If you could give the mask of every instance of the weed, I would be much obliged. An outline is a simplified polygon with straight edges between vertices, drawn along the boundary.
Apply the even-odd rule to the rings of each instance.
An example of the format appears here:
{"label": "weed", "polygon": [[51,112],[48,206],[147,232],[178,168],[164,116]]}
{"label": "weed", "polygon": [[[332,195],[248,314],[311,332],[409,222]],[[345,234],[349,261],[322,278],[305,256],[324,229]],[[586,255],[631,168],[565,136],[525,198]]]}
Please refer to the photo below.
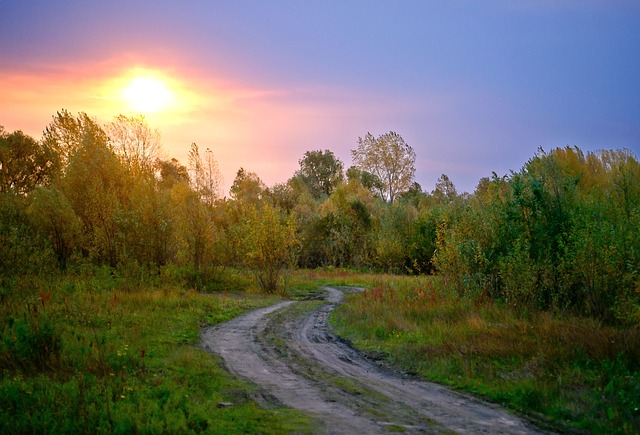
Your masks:
{"label": "weed", "polygon": [[640,402],[640,329],[633,327],[609,327],[596,320],[548,312],[521,314],[496,302],[459,298],[437,279],[382,276],[374,279],[371,287],[360,294],[351,294],[330,319],[338,333],[364,350],[380,353],[407,371],[482,395],[526,414],[561,426],[567,424],[576,428],[605,433],[634,433],[640,430],[640,413],[637,409]]}
{"label": "weed", "polygon": [[[0,358],[0,433],[80,432],[202,432],[225,433],[307,431],[309,422],[298,412],[287,410],[261,410],[249,398],[248,387],[228,375],[217,360],[197,347],[201,325],[223,322],[247,310],[271,303],[277,299],[225,293],[204,295],[175,286],[156,286],[124,285],[121,277],[102,268],[91,274],[87,271],[81,276],[61,276],[46,280],[36,277],[21,277],[3,288]],[[217,408],[219,402],[233,402],[233,407]]]}

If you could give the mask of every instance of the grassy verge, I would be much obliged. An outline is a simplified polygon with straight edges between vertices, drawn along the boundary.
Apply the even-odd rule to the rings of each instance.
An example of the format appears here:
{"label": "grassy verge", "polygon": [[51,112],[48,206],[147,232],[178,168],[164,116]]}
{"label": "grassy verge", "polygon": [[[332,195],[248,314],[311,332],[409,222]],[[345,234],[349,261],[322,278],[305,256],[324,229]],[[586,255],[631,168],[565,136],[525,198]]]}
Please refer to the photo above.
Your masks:
{"label": "grassy verge", "polygon": [[217,294],[205,295],[175,287],[161,287],[133,290],[106,275],[51,279],[22,277],[0,287],[0,326],[3,332],[0,347],[0,433],[170,432],[175,433],[203,432],[212,433],[277,433],[309,430],[309,422],[301,413],[285,409],[267,410],[259,409],[250,398],[250,387],[230,377],[215,358],[198,348],[200,328],[204,324],[218,324],[250,309],[274,303],[275,299],[262,296]]}
{"label": "grassy verge", "polygon": [[640,433],[640,328],[616,328],[605,326],[594,320],[550,313],[533,313],[518,315],[506,307],[489,302],[477,303],[461,300],[447,293],[435,278],[379,277],[372,287],[364,293],[351,295],[333,314],[331,322],[340,335],[350,340],[359,348],[383,353],[389,361],[405,370],[427,378],[481,395],[557,428],[569,427],[594,433]]}
{"label": "grassy verge", "polygon": [[309,269],[295,270],[287,276],[286,284],[288,297],[299,299],[312,298],[318,296],[321,286],[340,286],[371,287],[376,285],[376,283],[383,279],[383,275],[375,275],[368,273],[364,273],[347,269],[330,267],[322,269]]}

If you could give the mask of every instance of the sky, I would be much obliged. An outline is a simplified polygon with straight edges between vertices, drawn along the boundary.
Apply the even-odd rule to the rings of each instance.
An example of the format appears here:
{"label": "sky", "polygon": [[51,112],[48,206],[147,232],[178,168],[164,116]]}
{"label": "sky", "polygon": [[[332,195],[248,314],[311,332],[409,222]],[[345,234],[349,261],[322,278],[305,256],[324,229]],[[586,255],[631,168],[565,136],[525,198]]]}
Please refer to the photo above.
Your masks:
{"label": "sky", "polygon": [[[416,152],[416,179],[426,191],[432,191],[440,174],[447,174],[460,191],[473,192],[480,178],[519,170],[539,150],[576,145],[584,151],[627,148],[639,156],[640,150],[640,0],[426,0],[218,1],[118,0],[112,1],[72,0],[60,1],[0,0],[0,124],[8,131],[20,130],[38,139],[59,109],[86,113],[105,124],[119,114],[129,115],[143,111],[150,126],[160,129],[165,156],[186,163],[191,142],[212,151],[218,161],[228,190],[240,166],[257,173],[267,185],[288,180],[299,166],[297,161],[309,150],[330,149],[349,167],[359,137],[396,131]],[[133,79],[152,82],[150,99],[165,95],[155,108],[143,108],[127,95]]]}

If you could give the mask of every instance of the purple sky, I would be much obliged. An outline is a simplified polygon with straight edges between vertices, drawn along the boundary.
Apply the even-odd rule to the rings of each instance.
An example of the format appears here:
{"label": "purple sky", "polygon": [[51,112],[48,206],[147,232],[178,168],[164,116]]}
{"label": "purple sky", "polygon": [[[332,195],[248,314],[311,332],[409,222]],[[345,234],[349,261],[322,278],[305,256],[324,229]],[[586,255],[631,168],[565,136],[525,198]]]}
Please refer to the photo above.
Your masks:
{"label": "purple sky", "polygon": [[220,162],[228,189],[239,166],[258,173],[267,184],[287,180],[298,166],[297,161],[308,149],[331,149],[350,167],[350,150],[356,147],[358,136],[396,131],[417,151],[417,181],[429,192],[442,172],[447,174],[461,191],[473,191],[480,177],[517,170],[538,150],[576,144],[585,151],[606,148],[629,148],[638,155],[640,148],[640,1],[559,0],[341,1],[63,1],[0,0],[0,124],[10,131],[19,129],[38,137],[59,108],[89,113],[105,123],[124,110],[89,90],[126,69],[143,66],[179,80],[185,91],[195,95],[189,108],[171,116],[148,118],[162,132],[165,151],[186,163],[186,151],[192,141],[212,149]]}

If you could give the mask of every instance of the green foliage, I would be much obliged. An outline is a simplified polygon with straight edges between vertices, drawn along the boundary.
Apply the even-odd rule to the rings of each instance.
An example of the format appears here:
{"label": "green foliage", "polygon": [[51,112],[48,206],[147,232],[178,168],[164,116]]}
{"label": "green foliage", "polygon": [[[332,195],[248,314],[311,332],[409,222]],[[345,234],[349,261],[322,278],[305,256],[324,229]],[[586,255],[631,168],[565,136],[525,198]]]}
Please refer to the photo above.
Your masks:
{"label": "green foliage", "polygon": [[0,125],[0,193],[26,194],[38,186],[48,185],[55,175],[60,163],[57,155],[51,147],[38,142],[20,131],[16,131],[10,134]]}
{"label": "green foliage", "polygon": [[0,345],[0,360],[3,367],[8,367],[15,370],[19,370],[24,373],[30,373],[34,371],[51,370],[60,364],[61,340],[60,336],[54,328],[51,322],[47,319],[38,318],[38,303],[28,305],[28,310],[16,319],[9,317],[5,323],[5,328],[2,334],[4,339]]}
{"label": "green foliage", "polygon": [[372,192],[373,195],[380,197],[380,193],[384,186],[382,182],[378,176],[371,173],[365,170],[359,169],[358,167],[352,166],[346,172],[347,179],[349,183],[357,183],[361,185]]}
{"label": "green foliage", "polygon": [[253,271],[261,288],[268,292],[274,292],[279,286],[284,272],[295,265],[299,243],[296,236],[296,228],[293,219],[278,209],[268,204],[264,204],[260,209],[251,206],[247,211],[245,223],[242,230],[244,265]]}
{"label": "green foliage", "polygon": [[343,164],[330,150],[307,151],[299,161],[300,169],[293,175],[300,178],[307,187],[314,198],[319,198],[323,196],[330,196],[333,191],[343,180]]}
{"label": "green foliage", "polygon": [[43,136],[43,144],[55,150],[60,160],[64,172],[72,156],[83,147],[89,144],[108,144],[108,138],[106,134],[96,121],[83,112],[80,112],[76,118],[68,111],[63,109],[55,114],[51,123],[45,129]]}
{"label": "green foliage", "polygon": [[[262,410],[250,399],[251,388],[228,375],[218,360],[197,347],[201,325],[223,322],[247,310],[275,302],[273,298],[220,295],[204,295],[174,287],[155,287],[151,281],[134,291],[126,290],[127,282],[102,269],[93,269],[83,278],[44,278],[23,277],[4,289],[1,311],[0,376],[0,433],[82,432],[147,432],[278,433],[308,430],[308,421],[298,413],[286,409]],[[222,402],[234,404],[228,407],[217,407]]]}
{"label": "green foliage", "polygon": [[434,264],[461,293],[473,297],[490,297],[524,309],[565,310],[614,322],[637,322],[636,312],[640,295],[637,290],[639,284],[640,254],[635,241],[640,240],[640,165],[629,151],[591,153],[584,155],[578,148],[564,148],[547,153],[541,152],[528,162],[520,172],[504,178],[484,179],[474,195],[460,204],[448,207],[448,215],[438,230],[438,249]]}
{"label": "green foliage", "polygon": [[640,391],[637,387],[640,380],[640,330],[636,327],[611,327],[592,319],[546,313],[530,313],[522,316],[518,310],[490,301],[481,302],[460,299],[444,280],[434,277],[388,277],[377,277],[363,293],[351,295],[335,312],[330,319],[337,333],[368,353],[383,356],[406,371],[487,397],[559,429],[567,430],[565,425],[595,433],[637,433],[640,428]]}
{"label": "green foliage", "polygon": [[440,273],[462,298],[495,300],[522,311],[555,310],[595,317],[610,323],[637,323],[640,318],[640,181],[640,163],[629,150],[584,153],[575,147],[537,153],[519,172],[482,179],[473,195],[459,194],[450,179],[442,174],[430,195],[413,182],[415,153],[396,133],[360,138],[353,154],[355,166],[348,169],[345,183],[342,164],[330,150],[305,152],[296,175],[287,182],[267,188],[255,173],[240,169],[230,190],[230,198],[219,199],[221,178],[211,149],[203,155],[193,143],[189,159],[191,174],[178,161],[159,161],[159,134],[140,116],[119,116],[104,129],[84,112],[74,116],[64,110],[55,114],[40,143],[18,132],[9,134],[0,129],[0,213],[0,270],[6,278],[41,268],[72,268],[90,263],[132,272],[160,270],[169,264],[182,271],[184,282],[196,288],[212,288],[224,281],[225,269],[243,267],[273,271],[258,280],[273,291],[283,269],[292,257],[259,265],[268,255],[260,252],[257,234],[246,222],[258,223],[265,203],[295,225],[295,240],[298,264],[305,267],[351,267],[417,274]]}
{"label": "green foliage", "polygon": [[239,201],[243,203],[257,204],[261,199],[266,187],[256,173],[247,171],[243,168],[240,168],[237,173],[236,177],[230,189],[230,195],[232,199]]}
{"label": "green foliage", "polygon": [[373,246],[372,235],[376,224],[374,215],[375,201],[370,192],[358,183],[341,184],[328,199],[321,204],[319,211],[320,216],[313,221],[309,229],[312,233],[306,240],[312,240],[317,250],[315,254],[319,257],[318,264],[345,267],[350,266],[363,267],[370,264],[373,256]]}
{"label": "green foliage", "polygon": [[55,267],[55,258],[51,250],[40,235],[32,230],[27,212],[28,202],[27,198],[9,193],[0,193],[0,285],[5,281],[10,281],[14,278],[22,275],[41,272],[46,273]]}
{"label": "green foliage", "polygon": [[111,151],[106,142],[95,142],[86,138],[86,142],[69,157],[69,163],[60,187],[83,224],[87,244],[85,248],[97,261],[106,262],[112,266],[116,266],[122,256],[123,244],[123,235],[119,224],[128,205],[131,182],[127,172],[116,155]]}
{"label": "green foliage", "polygon": [[414,274],[430,274],[434,272],[433,259],[436,249],[438,221],[438,209],[435,208],[428,212],[425,212],[416,219],[410,227],[405,230],[408,233],[405,251],[404,263],[404,267],[407,272]]}
{"label": "green foliage", "polygon": [[81,243],[81,223],[66,196],[54,186],[35,189],[31,197],[31,203],[27,211],[33,227],[47,235],[50,241],[57,258],[59,267],[65,269],[68,261],[74,251]]}
{"label": "green foliage", "polygon": [[404,268],[408,262],[412,262],[408,258],[413,230],[416,226],[417,214],[417,209],[397,202],[385,209],[380,220],[380,227],[376,234],[376,246],[377,262],[382,269],[388,272],[399,273],[404,272]]}
{"label": "green foliage", "polygon": [[189,175],[186,167],[180,164],[178,160],[173,158],[167,161],[159,159],[156,162],[156,168],[159,173],[160,180],[159,181],[159,187],[161,191],[169,190],[176,184],[183,182],[189,183]]}

